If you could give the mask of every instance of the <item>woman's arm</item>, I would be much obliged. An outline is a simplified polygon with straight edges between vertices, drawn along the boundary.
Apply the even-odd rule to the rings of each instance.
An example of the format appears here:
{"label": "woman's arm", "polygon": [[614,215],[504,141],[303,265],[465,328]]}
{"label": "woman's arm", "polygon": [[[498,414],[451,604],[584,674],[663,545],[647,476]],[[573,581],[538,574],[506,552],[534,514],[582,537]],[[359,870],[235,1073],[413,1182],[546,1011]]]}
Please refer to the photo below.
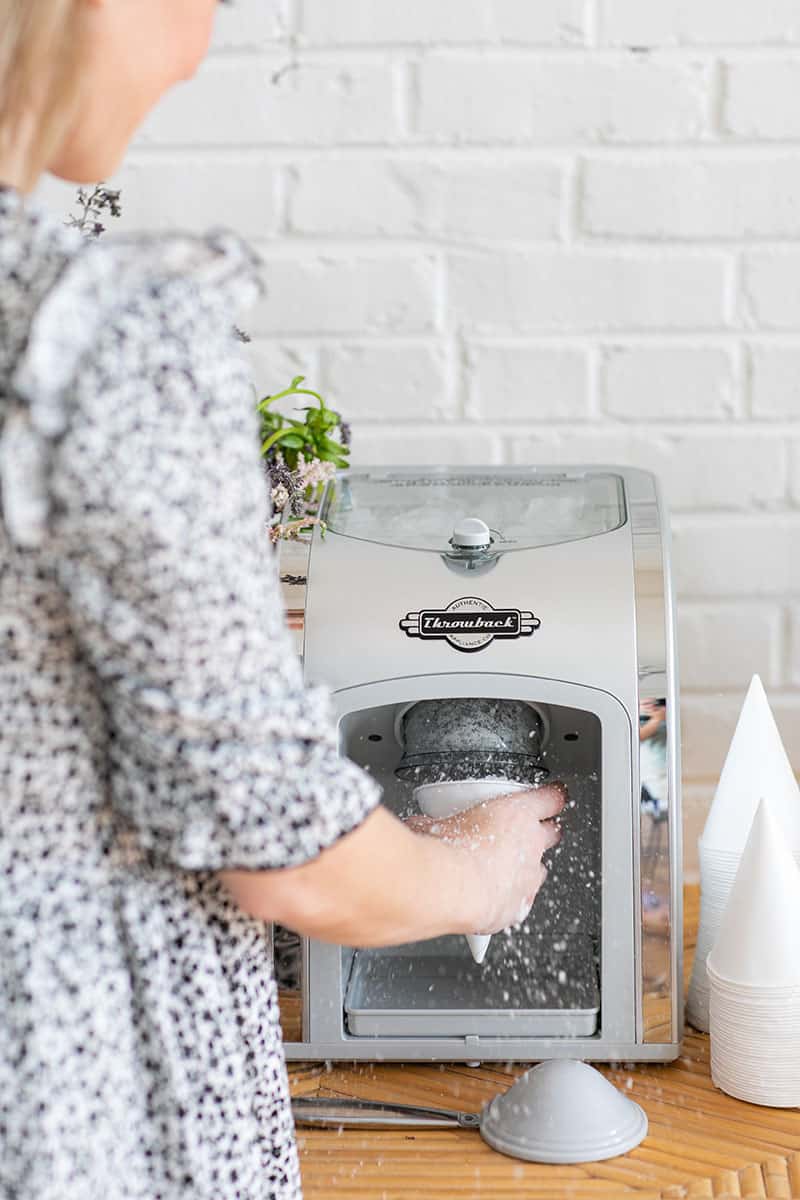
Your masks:
{"label": "woman's arm", "polygon": [[397,944],[450,932],[472,932],[473,922],[479,922],[476,899],[468,887],[470,853],[461,846],[448,845],[412,832],[382,806],[333,846],[307,865],[268,872],[221,871],[220,877],[242,908],[254,917],[275,921],[317,939],[364,946]]}
{"label": "woman's arm", "polygon": [[389,945],[450,933],[497,932],[527,912],[546,875],[540,855],[559,841],[561,832],[552,820],[562,809],[567,795],[559,784],[492,800],[448,820],[416,822],[426,832],[413,832],[383,807],[374,811],[356,828],[310,862],[294,868],[264,872],[222,871],[219,876],[242,908],[254,917],[275,921],[320,940],[360,946]]}

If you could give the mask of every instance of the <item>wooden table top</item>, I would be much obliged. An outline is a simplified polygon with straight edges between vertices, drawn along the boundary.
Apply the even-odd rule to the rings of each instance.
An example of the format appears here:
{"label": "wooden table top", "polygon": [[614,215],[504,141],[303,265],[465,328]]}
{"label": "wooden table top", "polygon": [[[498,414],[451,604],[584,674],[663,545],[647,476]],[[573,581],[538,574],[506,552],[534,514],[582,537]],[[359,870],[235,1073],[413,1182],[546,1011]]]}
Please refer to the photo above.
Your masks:
{"label": "wooden table top", "polygon": [[[669,1065],[642,1064],[628,1070],[599,1065],[599,1069],[641,1105],[650,1119],[648,1137],[630,1153],[597,1164],[559,1166],[525,1163],[492,1151],[475,1132],[459,1130],[297,1130],[306,1200],[502,1200],[544,1200],[630,1197],[634,1200],[671,1200],[678,1197],[764,1197],[800,1200],[800,1110],[756,1106],[728,1097],[713,1085],[710,1077],[708,1036],[687,1028],[680,1057]],[[510,1085],[525,1067],[402,1064],[316,1065],[288,1064],[292,1093],[302,1095],[374,1099],[478,1111],[487,1100]],[[686,982],[689,974],[697,927],[699,891],[696,885],[684,888]],[[286,1039],[297,1037],[297,1008],[292,997],[284,996],[282,1008]]]}

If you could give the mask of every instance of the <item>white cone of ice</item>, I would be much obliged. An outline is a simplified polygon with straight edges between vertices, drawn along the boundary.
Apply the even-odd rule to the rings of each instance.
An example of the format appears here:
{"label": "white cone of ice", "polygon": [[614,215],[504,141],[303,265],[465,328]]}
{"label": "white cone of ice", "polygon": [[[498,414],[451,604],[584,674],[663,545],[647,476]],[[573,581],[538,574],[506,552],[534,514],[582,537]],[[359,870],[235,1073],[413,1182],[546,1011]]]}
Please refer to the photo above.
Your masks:
{"label": "white cone of ice", "polygon": [[472,934],[466,935],[466,939],[474,960],[479,965],[484,961],[491,939],[491,935]]}
{"label": "white cone of ice", "polygon": [[718,934],[720,921],[732,887],[734,870],[748,837],[759,800],[767,796],[774,817],[791,851],[800,863],[800,791],[759,676],[754,674],[744,701],[703,832],[698,842],[701,872],[701,905],[696,952],[688,992],[686,1014],[690,1024],[702,1031],[709,1032],[709,986],[706,968],[706,957]]}
{"label": "white cone of ice", "polygon": [[760,987],[800,985],[800,872],[781,829],[774,818],[772,801],[762,800],[759,804],[715,942],[707,960],[715,974],[728,981]]}
{"label": "white cone of ice", "polygon": [[[517,782],[499,779],[484,780],[449,781],[421,785],[414,789],[414,798],[423,813],[431,817],[443,819],[469,809],[486,800],[516,791],[525,790],[529,785]],[[465,937],[475,962],[479,965],[484,961],[492,935],[470,934]]]}

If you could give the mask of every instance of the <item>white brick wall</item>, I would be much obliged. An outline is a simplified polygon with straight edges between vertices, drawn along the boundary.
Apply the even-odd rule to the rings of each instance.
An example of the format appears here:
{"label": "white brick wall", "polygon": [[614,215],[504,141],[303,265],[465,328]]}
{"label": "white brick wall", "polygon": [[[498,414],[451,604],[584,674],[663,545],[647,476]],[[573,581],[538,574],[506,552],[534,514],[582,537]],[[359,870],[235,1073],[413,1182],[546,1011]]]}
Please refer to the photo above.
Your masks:
{"label": "white brick wall", "polygon": [[[800,7],[791,0],[243,0],[220,13],[215,52],[194,82],[175,90],[143,130],[121,175],[127,228],[229,224],[257,243],[266,260],[270,294],[249,321],[259,385],[270,392],[304,372],[353,420],[357,462],[545,462],[619,460],[657,469],[673,506],[684,692],[684,750],[687,785],[687,863],[749,675],[758,668],[768,684],[794,763],[800,765]],[[65,208],[69,189],[49,188],[54,201]]]}

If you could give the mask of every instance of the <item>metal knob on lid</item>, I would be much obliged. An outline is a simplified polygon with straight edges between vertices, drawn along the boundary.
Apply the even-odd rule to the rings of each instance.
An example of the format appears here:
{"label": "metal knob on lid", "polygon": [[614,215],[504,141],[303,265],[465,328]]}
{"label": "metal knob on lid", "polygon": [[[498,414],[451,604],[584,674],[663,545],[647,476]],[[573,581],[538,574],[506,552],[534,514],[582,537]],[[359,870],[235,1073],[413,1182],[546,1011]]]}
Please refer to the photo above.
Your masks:
{"label": "metal knob on lid", "polygon": [[458,520],[454,527],[450,543],[456,549],[472,549],[477,550],[488,549],[492,542],[491,532],[485,522],[475,517],[466,517]]}

